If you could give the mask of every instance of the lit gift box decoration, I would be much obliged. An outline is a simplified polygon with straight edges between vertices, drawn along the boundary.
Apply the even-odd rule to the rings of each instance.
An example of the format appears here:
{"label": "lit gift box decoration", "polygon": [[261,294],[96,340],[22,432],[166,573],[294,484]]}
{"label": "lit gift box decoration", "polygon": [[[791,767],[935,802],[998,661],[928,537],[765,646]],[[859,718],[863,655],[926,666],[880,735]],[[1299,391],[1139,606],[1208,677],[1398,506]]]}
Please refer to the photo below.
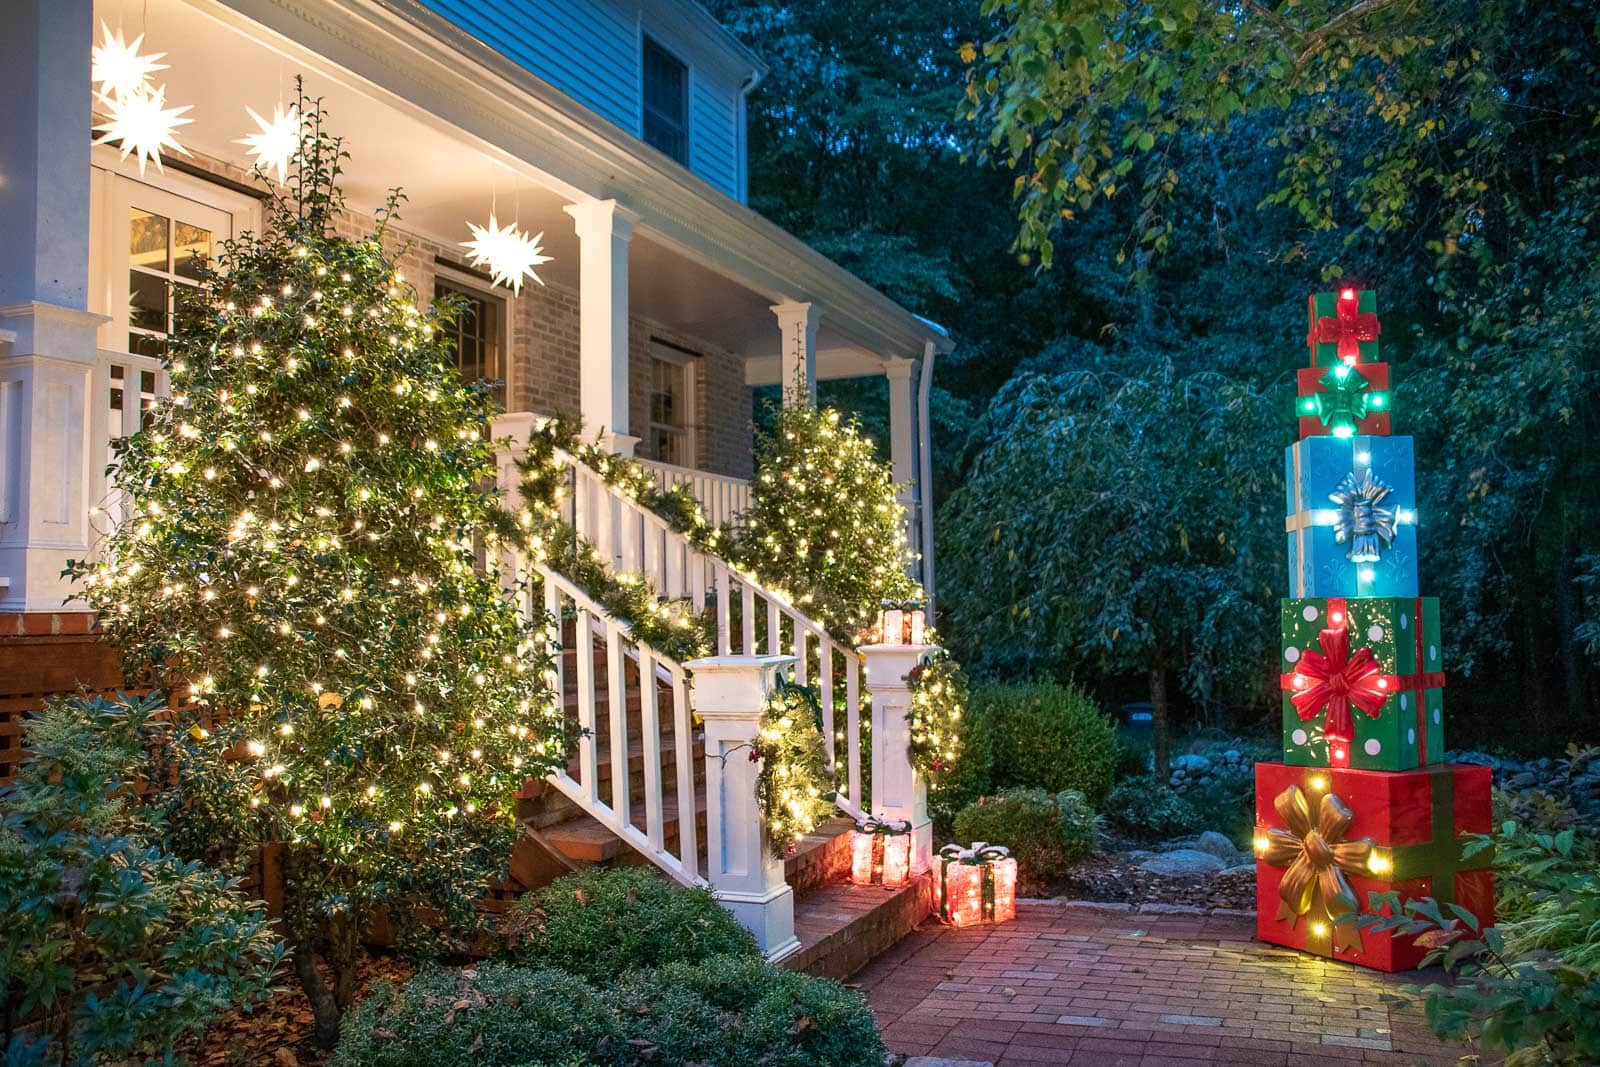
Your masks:
{"label": "lit gift box decoration", "polygon": [[1287,551],[1291,597],[1417,597],[1417,512],[1412,438],[1404,436],[1313,436],[1298,441],[1285,451]]}
{"label": "lit gift box decoration", "polygon": [[1015,918],[1016,906],[1017,862],[1005,847],[976,841],[969,849],[953,844],[940,849],[940,915],[943,920],[958,927],[987,922],[1004,922]]}
{"label": "lit gift box decoration", "polygon": [[1376,310],[1376,300],[1374,291],[1344,288],[1336,293],[1316,293],[1309,298],[1309,323],[1307,342],[1311,352],[1310,365],[1327,367],[1340,363],[1350,364],[1375,362],[1380,359],[1379,342],[1381,326]]}
{"label": "lit gift box decoration", "polygon": [[1392,403],[1389,391],[1389,366],[1385,363],[1353,365],[1339,363],[1330,368],[1304,368],[1297,371],[1298,397],[1296,403],[1300,438],[1323,435],[1345,438],[1356,436],[1387,436],[1390,432]]}
{"label": "lit gift box decoration", "polygon": [[856,824],[852,839],[852,883],[859,885],[901,886],[910,879],[912,828],[910,821],[868,818]]}
{"label": "lit gift box decoration", "polygon": [[888,645],[922,645],[926,643],[926,618],[924,608],[920,602],[912,600],[901,602],[885,600],[881,605],[876,631],[878,643]]}

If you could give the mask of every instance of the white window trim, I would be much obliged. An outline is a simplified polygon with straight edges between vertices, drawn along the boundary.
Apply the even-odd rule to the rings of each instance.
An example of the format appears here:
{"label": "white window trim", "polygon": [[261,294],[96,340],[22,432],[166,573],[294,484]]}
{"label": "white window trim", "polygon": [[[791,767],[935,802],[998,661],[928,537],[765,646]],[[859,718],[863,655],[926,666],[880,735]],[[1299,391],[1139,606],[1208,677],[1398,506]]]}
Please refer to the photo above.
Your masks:
{"label": "white window trim", "polygon": [[[700,440],[698,390],[701,359],[699,355],[652,341],[648,346],[648,358],[683,367],[685,374],[685,398],[683,423],[681,430],[685,436],[689,462],[682,465],[688,469],[700,469]],[[646,429],[652,432],[657,427],[680,433],[679,427],[657,422],[651,418],[653,404],[646,403]],[[652,370],[651,389],[654,385]]]}
{"label": "white window trim", "polygon": [[[502,309],[498,324],[499,345],[503,366],[503,385],[505,396],[505,408],[508,412],[515,410],[514,403],[517,374],[511,340],[513,335],[511,325],[513,317],[517,311],[517,296],[467,272],[436,261],[434,266],[434,282],[442,281],[448,286],[468,292],[482,299],[496,301]],[[430,288],[428,298],[431,304],[433,295]]]}

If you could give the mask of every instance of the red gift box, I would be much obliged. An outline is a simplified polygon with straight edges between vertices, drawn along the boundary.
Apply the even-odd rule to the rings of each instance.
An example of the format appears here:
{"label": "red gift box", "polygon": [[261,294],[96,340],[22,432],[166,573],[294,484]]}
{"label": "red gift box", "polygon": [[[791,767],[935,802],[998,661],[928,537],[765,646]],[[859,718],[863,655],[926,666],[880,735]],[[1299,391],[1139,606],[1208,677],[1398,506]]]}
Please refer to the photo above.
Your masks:
{"label": "red gift box", "polygon": [[1471,910],[1485,928],[1495,917],[1491,849],[1464,859],[1461,852],[1467,835],[1491,832],[1491,773],[1487,767],[1446,764],[1399,772],[1297,767],[1265,762],[1256,764],[1256,829],[1258,938],[1268,942],[1388,972],[1415,969],[1428,950],[1409,936],[1363,929],[1337,916],[1354,911],[1370,913],[1369,893],[1395,891],[1404,899],[1429,897]]}
{"label": "red gift box", "polygon": [[[1355,422],[1351,436],[1388,436],[1391,432],[1391,409],[1389,364],[1380,362],[1362,364],[1354,370],[1366,380],[1367,414]],[[1334,434],[1334,426],[1325,423],[1314,406],[1308,408],[1307,401],[1330,391],[1323,381],[1331,370],[1325,367],[1309,367],[1297,369],[1297,412],[1300,438]]]}

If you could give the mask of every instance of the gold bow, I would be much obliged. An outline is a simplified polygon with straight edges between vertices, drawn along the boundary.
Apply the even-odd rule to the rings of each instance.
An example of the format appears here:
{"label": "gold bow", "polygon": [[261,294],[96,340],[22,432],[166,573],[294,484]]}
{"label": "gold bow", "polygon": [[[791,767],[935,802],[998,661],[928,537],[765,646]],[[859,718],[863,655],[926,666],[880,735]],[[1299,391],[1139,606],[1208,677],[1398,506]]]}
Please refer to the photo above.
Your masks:
{"label": "gold bow", "polygon": [[1292,929],[1299,917],[1315,911],[1326,915],[1331,928],[1334,949],[1361,947],[1361,933],[1355,925],[1338,923],[1339,917],[1359,910],[1359,899],[1344,875],[1365,873],[1374,843],[1372,839],[1344,840],[1355,815],[1336,794],[1328,793],[1321,798],[1314,824],[1308,799],[1298,786],[1291,785],[1275,798],[1274,807],[1287,829],[1269,829],[1261,858],[1269,865],[1287,869],[1279,884],[1280,906],[1276,918],[1289,920]]}

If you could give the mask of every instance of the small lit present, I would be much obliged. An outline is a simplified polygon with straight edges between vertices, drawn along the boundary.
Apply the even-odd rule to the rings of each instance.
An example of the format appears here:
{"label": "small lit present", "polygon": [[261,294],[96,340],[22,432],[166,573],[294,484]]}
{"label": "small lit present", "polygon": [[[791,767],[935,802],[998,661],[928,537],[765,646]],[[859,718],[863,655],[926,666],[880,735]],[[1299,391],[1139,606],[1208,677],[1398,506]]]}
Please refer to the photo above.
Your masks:
{"label": "small lit present", "polygon": [[1016,904],[1017,862],[1005,847],[976,841],[968,849],[952,844],[940,849],[940,915],[943,920],[958,927],[987,922],[1004,922],[1015,918]]}
{"label": "small lit present", "polygon": [[877,641],[882,644],[922,645],[926,643],[926,613],[920,601],[910,600],[901,602],[886,600],[881,604],[876,631]]}
{"label": "small lit present", "polygon": [[912,836],[910,821],[868,818],[857,823],[852,836],[852,881],[855,885],[903,886],[909,879]]}

